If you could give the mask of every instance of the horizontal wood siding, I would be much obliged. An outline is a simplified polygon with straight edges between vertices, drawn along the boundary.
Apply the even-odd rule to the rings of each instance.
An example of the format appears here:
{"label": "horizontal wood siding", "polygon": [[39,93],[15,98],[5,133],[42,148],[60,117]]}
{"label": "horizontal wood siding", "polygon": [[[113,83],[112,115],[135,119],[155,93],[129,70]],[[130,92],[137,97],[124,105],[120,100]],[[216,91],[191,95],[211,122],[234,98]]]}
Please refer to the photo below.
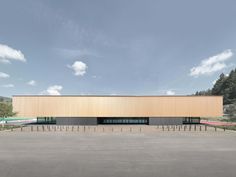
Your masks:
{"label": "horizontal wood siding", "polygon": [[19,117],[83,117],[218,117],[222,116],[223,107],[222,96],[13,96],[13,108],[15,112],[17,112]]}

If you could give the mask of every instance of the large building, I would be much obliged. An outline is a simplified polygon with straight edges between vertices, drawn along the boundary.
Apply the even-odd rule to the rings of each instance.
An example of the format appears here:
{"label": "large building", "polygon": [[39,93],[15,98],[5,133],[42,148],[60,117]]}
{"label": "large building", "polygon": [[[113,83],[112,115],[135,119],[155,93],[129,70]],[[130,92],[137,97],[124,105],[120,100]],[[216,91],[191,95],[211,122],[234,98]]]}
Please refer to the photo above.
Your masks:
{"label": "large building", "polygon": [[40,96],[35,96],[31,95],[27,96],[22,96],[18,95],[13,97],[13,109],[19,117],[37,117],[38,119],[43,118],[54,118],[57,124],[70,125],[86,125],[109,124],[144,124],[153,125],[193,123],[199,123],[201,117],[221,117],[223,113],[223,100],[222,96]]}

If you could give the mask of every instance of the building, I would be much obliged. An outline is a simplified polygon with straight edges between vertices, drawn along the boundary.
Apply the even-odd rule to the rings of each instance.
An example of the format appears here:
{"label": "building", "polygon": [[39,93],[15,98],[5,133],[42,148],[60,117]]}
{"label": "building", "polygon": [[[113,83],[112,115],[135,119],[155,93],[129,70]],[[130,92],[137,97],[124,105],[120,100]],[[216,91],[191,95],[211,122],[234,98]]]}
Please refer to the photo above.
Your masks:
{"label": "building", "polygon": [[223,96],[42,96],[44,95],[36,96],[29,95],[25,96],[18,95],[13,97],[13,111],[17,112],[19,117],[33,117],[49,119],[54,118],[57,124],[66,125],[86,125],[109,124],[133,124],[164,125],[191,123],[199,123],[201,117],[221,117],[223,113]]}

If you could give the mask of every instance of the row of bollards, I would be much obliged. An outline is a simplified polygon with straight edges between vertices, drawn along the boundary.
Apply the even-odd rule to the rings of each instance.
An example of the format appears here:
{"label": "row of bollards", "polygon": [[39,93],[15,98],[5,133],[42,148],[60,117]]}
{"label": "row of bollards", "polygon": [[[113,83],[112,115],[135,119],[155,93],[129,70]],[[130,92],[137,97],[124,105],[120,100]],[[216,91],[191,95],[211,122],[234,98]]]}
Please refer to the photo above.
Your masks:
{"label": "row of bollards", "polygon": [[[157,125],[156,127],[152,126],[135,127],[125,126],[121,127],[117,126],[118,127],[114,127],[106,126],[108,127],[90,126],[69,126],[49,125],[31,125],[29,126],[20,126],[20,131],[43,132],[49,132],[64,131],[69,132],[67,131],[78,132],[153,132],[158,130],[161,131],[208,131],[208,126],[206,125]],[[214,131],[217,131],[217,127],[211,127],[210,129]],[[13,131],[13,128],[10,130]],[[223,130],[225,131],[225,127]]]}

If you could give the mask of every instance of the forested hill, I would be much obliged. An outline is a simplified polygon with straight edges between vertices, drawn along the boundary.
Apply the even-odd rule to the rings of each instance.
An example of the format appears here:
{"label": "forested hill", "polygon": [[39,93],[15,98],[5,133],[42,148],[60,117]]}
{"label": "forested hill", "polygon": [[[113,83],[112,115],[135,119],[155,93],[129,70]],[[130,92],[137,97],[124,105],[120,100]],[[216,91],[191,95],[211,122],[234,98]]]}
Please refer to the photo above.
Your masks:
{"label": "forested hill", "polygon": [[233,70],[232,70],[228,76],[227,76],[222,73],[219,77],[215,84],[214,84],[213,88],[209,89],[205,91],[200,91],[195,93],[195,95],[223,95],[224,97],[224,105],[227,104],[229,104],[236,103],[236,69],[235,69]]}
{"label": "forested hill", "polygon": [[5,97],[0,96],[0,102],[11,102],[11,98]]}

